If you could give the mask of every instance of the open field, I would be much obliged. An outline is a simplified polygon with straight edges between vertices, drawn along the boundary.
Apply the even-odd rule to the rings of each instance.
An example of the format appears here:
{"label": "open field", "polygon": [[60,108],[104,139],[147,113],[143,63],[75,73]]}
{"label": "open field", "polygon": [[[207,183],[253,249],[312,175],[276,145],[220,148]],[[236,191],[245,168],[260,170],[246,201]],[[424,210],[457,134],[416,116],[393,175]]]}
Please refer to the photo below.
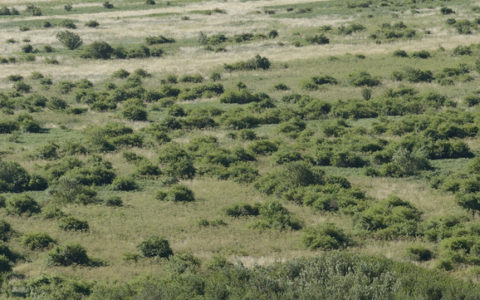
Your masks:
{"label": "open field", "polygon": [[[438,299],[464,295],[466,299],[477,299],[480,279],[480,137],[480,2],[471,0],[431,1],[384,0],[154,1],[0,0],[0,247],[1,297],[61,299],[167,299],[174,298],[223,299],[326,298],[376,299],[399,298]],[[314,283],[314,290],[290,291],[291,283],[316,277],[314,262],[330,266],[322,274],[335,283]],[[340,287],[338,264],[351,264],[354,275]],[[365,282],[376,279],[379,287],[368,290]],[[296,263],[305,262],[304,273],[294,271]],[[150,238],[155,250],[142,248]],[[376,271],[361,271],[363,262]]]}

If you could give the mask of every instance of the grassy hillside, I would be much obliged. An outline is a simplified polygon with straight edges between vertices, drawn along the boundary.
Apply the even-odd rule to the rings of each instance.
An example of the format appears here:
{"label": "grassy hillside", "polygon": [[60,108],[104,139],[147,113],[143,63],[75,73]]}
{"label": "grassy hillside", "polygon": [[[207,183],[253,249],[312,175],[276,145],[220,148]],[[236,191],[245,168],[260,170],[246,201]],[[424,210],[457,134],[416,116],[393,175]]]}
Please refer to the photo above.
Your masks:
{"label": "grassy hillside", "polygon": [[[80,298],[90,295],[94,299],[144,297],[149,293],[161,298],[186,297],[223,298],[218,294],[192,288],[223,282],[242,273],[262,281],[274,280],[281,286],[265,288],[265,294],[256,293],[254,282],[237,280],[225,297],[239,298],[251,283],[251,298],[336,295],[321,285],[302,294],[286,287],[289,276],[279,273],[300,261],[306,264],[342,259],[382,265],[397,282],[411,282],[405,269],[440,278],[433,289],[401,283],[394,287],[383,281],[382,293],[355,292],[355,284],[348,284],[351,298],[417,297],[434,299],[454,297],[456,284],[465,297],[475,299],[480,263],[480,158],[479,120],[480,89],[480,3],[464,0],[438,1],[377,0],[355,1],[281,1],[49,1],[31,2],[0,0],[0,240],[0,269],[3,273],[2,293],[7,296],[61,298],[71,293]],[[193,287],[183,294],[157,293],[160,286],[174,291],[178,284]],[[184,278],[182,266],[187,264],[191,277]],[[357,286],[367,286],[353,271]],[[328,281],[341,275],[325,272]]]}

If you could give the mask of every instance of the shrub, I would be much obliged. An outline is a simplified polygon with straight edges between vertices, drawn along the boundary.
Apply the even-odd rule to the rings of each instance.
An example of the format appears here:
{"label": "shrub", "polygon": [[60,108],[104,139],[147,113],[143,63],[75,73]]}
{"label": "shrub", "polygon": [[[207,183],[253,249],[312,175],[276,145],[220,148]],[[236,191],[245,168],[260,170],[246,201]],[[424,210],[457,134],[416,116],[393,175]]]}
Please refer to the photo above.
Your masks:
{"label": "shrub", "polygon": [[74,22],[72,22],[74,21],[69,19],[65,19],[63,20],[59,23],[59,27],[60,26],[71,29],[75,29],[77,28]]}
{"label": "shrub", "polygon": [[418,69],[409,67],[405,69],[405,77],[408,81],[416,83],[421,82],[430,82],[434,80],[434,77],[432,72],[428,70],[423,71],[423,70]]}
{"label": "shrub", "polygon": [[179,146],[175,144],[168,144],[162,151],[159,157],[160,163],[164,165],[164,170],[166,174],[170,176],[188,179],[194,177],[196,170],[193,165],[193,161],[190,155],[184,150]]}
{"label": "shrub", "polygon": [[68,104],[63,99],[53,96],[55,97],[50,98],[47,103],[47,107],[51,110],[61,111],[66,109],[68,106]]}
{"label": "shrub", "polygon": [[149,257],[168,258],[174,254],[170,246],[168,241],[161,237],[153,236],[140,243],[137,247],[141,254],[145,257]]}
{"label": "shrub", "polygon": [[255,205],[243,204],[236,204],[230,207],[227,207],[225,210],[226,215],[233,217],[241,217],[254,216],[258,216],[259,214],[259,209],[261,206],[261,204],[257,203]]}
{"label": "shrub", "polygon": [[126,101],[125,101],[123,105],[123,107],[121,113],[124,118],[134,121],[146,121],[147,119],[147,112],[145,108],[144,107],[143,102],[137,99],[130,99]]}
{"label": "shrub", "polygon": [[[13,233],[13,231],[10,224],[8,223],[4,220],[0,220],[0,240],[4,242],[8,241]],[[4,205],[2,206],[5,206],[5,202]]]}
{"label": "shrub", "polygon": [[65,231],[82,231],[84,232],[89,231],[89,226],[87,221],[80,220],[72,216],[68,216],[61,218],[59,224],[59,228]]}
{"label": "shrub", "polygon": [[266,140],[256,140],[247,148],[251,151],[257,154],[267,154],[278,151],[278,146],[274,143],[270,141]]}
{"label": "shrub", "polygon": [[408,57],[408,55],[406,51],[402,50],[396,50],[393,52],[393,56],[400,57]]}
{"label": "shrub", "polygon": [[47,248],[48,248],[54,244],[56,244],[56,241],[50,237],[47,233],[28,233],[30,234],[25,234],[22,238],[22,243],[23,245],[31,250],[41,250]]}
{"label": "shrub", "polygon": [[465,103],[470,107],[474,106],[480,103],[480,96],[474,95],[469,95],[464,98]]}
{"label": "shrub", "polygon": [[54,198],[57,201],[61,203],[76,203],[86,205],[97,201],[96,196],[95,190],[85,186],[81,183],[81,179],[73,177],[67,176],[62,176],[58,181],[56,185],[54,185],[50,191],[50,193]]}
{"label": "shrub", "polygon": [[268,201],[261,206],[259,210],[259,214],[262,219],[252,224],[253,228],[264,229],[271,228],[269,229],[290,230],[298,230],[302,228],[300,222],[294,219],[286,208],[282,206],[280,202],[274,200],[272,201]]}
{"label": "shrub", "polygon": [[108,1],[104,1],[103,3],[103,7],[107,9],[113,9],[114,7],[115,6]]}
{"label": "shrub", "polygon": [[317,35],[309,37],[306,38],[306,41],[311,44],[319,44],[317,45],[329,44],[330,40],[329,38],[322,34],[321,35]]}
{"label": "shrub", "polygon": [[421,245],[412,245],[406,249],[407,256],[412,260],[417,261],[427,261],[432,259],[433,255],[432,251],[425,247]]}
{"label": "shrub", "polygon": [[161,44],[168,43],[175,43],[175,39],[171,38],[168,38],[162,35],[158,36],[151,36],[146,38],[146,43],[149,45]]}
{"label": "shrub", "polygon": [[351,239],[345,234],[343,230],[339,228],[335,225],[331,223],[325,223],[315,228],[309,228],[305,230],[303,237],[303,243],[307,248],[312,249],[331,250],[344,248],[352,245]]}
{"label": "shrub", "polygon": [[121,198],[117,196],[113,196],[111,197],[110,197],[105,200],[105,204],[106,206],[115,207],[119,207],[123,206],[123,202]]}
{"label": "shrub", "polygon": [[107,59],[111,58],[112,54],[113,54],[114,50],[109,44],[103,41],[96,41],[85,48],[81,56],[82,58],[101,59]]}
{"label": "shrub", "polygon": [[9,162],[0,160],[0,192],[21,192],[29,189],[29,185],[30,177],[26,170],[17,163],[15,162]]}
{"label": "shrub", "polygon": [[254,102],[259,102],[265,99],[269,99],[267,98],[269,97],[263,94],[253,94],[248,91],[244,89],[237,91],[226,91],[219,99],[221,103],[227,103],[232,104],[230,103],[244,104]]}
{"label": "shrub", "polygon": [[173,185],[168,191],[165,196],[164,200],[168,201],[179,202],[191,202],[195,200],[194,194],[193,193],[187,186],[183,185]]}
{"label": "shrub", "polygon": [[429,52],[425,50],[420,50],[422,51],[417,51],[412,53],[412,57],[417,58],[426,59],[430,57],[431,57],[431,56],[430,52]]}
{"label": "shrub", "polygon": [[113,180],[112,185],[112,189],[118,191],[131,191],[136,190],[139,188],[137,184],[133,178],[127,177],[118,177]]}
{"label": "shrub", "polygon": [[47,260],[47,265],[52,266],[59,266],[82,265],[89,265],[91,262],[84,247],[78,244],[70,244],[63,246],[58,246],[53,249],[48,253]]}
{"label": "shrub", "polygon": [[440,11],[442,15],[454,14],[456,12],[452,9],[447,7],[442,7],[441,6]]}
{"label": "shrub", "polygon": [[366,72],[362,71],[363,72],[358,72],[350,74],[349,76],[349,80],[352,85],[357,86],[367,86],[371,87],[380,85],[381,83],[380,79],[377,78]]}
{"label": "shrub", "polygon": [[33,214],[40,213],[41,209],[37,202],[34,199],[27,195],[16,195],[8,199],[6,203],[6,210],[8,214],[17,215],[27,215],[29,216]]}
{"label": "shrub", "polygon": [[358,227],[365,230],[374,232],[374,235],[379,238],[390,239],[396,238],[402,236],[416,236],[419,232],[418,223],[420,220],[421,212],[408,202],[401,199],[395,196],[391,196],[386,199],[378,202],[372,205],[364,211],[359,214],[356,222]]}
{"label": "shrub", "polygon": [[23,81],[16,81],[14,85],[14,89],[18,92],[29,93],[31,90],[31,86],[27,84]]}
{"label": "shrub", "polygon": [[248,70],[254,70],[261,69],[265,70],[269,69],[271,64],[267,57],[261,57],[260,55],[256,55],[255,57],[249,60],[245,61],[238,62],[233,64],[225,64],[224,66],[225,70],[229,71]]}
{"label": "shrub", "polygon": [[85,26],[89,27],[94,28],[98,27],[100,24],[95,20],[91,20],[87,22],[86,21]]}

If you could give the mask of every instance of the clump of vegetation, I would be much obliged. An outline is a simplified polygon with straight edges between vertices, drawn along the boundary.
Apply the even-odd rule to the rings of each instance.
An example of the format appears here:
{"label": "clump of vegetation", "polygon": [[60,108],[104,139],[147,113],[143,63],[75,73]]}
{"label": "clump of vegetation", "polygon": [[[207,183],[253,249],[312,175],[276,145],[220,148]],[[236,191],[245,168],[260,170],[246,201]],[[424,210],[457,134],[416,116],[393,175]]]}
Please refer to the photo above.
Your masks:
{"label": "clump of vegetation", "polygon": [[176,202],[190,202],[195,201],[194,193],[186,186],[184,185],[176,184],[178,185],[173,185],[166,193],[162,192],[157,194],[157,199],[162,200]]}
{"label": "clump of vegetation", "polygon": [[5,206],[7,213],[13,215],[23,215],[30,216],[34,214],[40,213],[41,209],[38,203],[31,197],[24,194],[13,196],[6,201]]}
{"label": "clump of vegetation", "polygon": [[31,250],[42,250],[50,248],[53,245],[57,242],[46,233],[28,233],[30,234],[25,234],[22,238],[22,243],[23,245]]}
{"label": "clump of vegetation", "polygon": [[261,55],[256,55],[255,57],[249,60],[245,61],[238,62],[233,64],[226,64],[224,65],[224,69],[228,71],[251,70],[256,70],[258,69],[267,70],[270,68],[271,64],[268,58],[264,57],[259,56]]}
{"label": "clump of vegetation", "polygon": [[141,242],[137,247],[141,254],[145,257],[170,258],[169,257],[173,256],[173,252],[167,240],[161,237],[153,236]]}
{"label": "clump of vegetation", "polygon": [[87,252],[84,247],[78,244],[71,244],[63,246],[57,246],[48,252],[47,261],[47,266],[68,266],[73,265],[88,266],[92,266],[92,260],[88,257]]}
{"label": "clump of vegetation", "polygon": [[315,228],[306,228],[303,238],[303,242],[306,247],[310,249],[332,250],[337,249],[341,249],[349,246],[353,243],[350,237],[346,235],[343,231],[333,224],[331,223],[325,223]]}

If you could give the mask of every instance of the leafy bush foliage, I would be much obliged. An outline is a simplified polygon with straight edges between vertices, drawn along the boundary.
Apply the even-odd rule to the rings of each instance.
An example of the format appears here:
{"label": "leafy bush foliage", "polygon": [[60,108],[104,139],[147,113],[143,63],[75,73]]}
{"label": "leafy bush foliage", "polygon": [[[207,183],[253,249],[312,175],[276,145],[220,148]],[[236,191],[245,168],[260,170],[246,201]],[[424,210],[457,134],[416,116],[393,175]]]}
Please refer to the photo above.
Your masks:
{"label": "leafy bush foliage", "polygon": [[344,248],[352,244],[351,238],[347,236],[344,232],[332,223],[325,223],[315,228],[307,228],[304,233],[303,240],[304,245],[310,249],[315,249],[328,250],[339,249]]}
{"label": "leafy bush foliage", "polygon": [[13,196],[6,201],[6,210],[8,214],[15,215],[24,215],[29,216],[33,214],[40,213],[41,209],[38,203],[31,197],[22,193],[21,195],[17,195]]}
{"label": "leafy bush foliage", "polygon": [[56,244],[56,241],[50,237],[47,233],[28,233],[30,234],[25,234],[22,238],[22,243],[23,245],[31,250],[42,250],[50,247],[54,244]]}
{"label": "leafy bush foliage", "polygon": [[61,218],[59,224],[59,228],[65,231],[81,231],[85,232],[89,230],[89,226],[87,221],[80,220],[72,216],[68,216]]}
{"label": "leafy bush foliage", "polygon": [[145,257],[149,257],[168,258],[174,254],[167,240],[161,237],[153,236],[140,243],[137,247],[141,254]]}
{"label": "leafy bush foliage", "polygon": [[78,244],[70,244],[63,246],[57,246],[48,252],[47,261],[47,265],[52,266],[59,266],[82,265],[87,265],[85,266],[91,265],[91,261],[87,254],[85,248]]}
{"label": "leafy bush foliage", "polygon": [[56,37],[67,49],[72,50],[79,48],[82,44],[83,42],[81,38],[78,34],[68,31],[62,31],[58,33],[57,33]]}

